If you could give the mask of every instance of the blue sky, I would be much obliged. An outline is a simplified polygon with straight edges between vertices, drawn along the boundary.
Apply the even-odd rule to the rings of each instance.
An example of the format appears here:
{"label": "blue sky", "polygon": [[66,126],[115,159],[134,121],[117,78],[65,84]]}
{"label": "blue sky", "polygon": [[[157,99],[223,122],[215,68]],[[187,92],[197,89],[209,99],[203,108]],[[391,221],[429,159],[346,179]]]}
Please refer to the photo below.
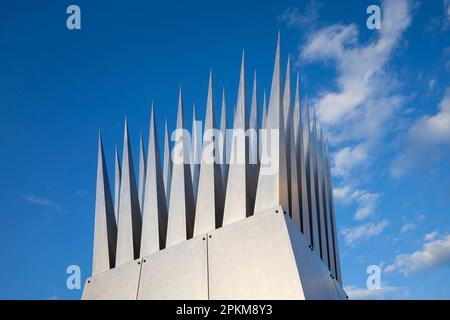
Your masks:
{"label": "blue sky", "polygon": [[[153,3],[148,1],[18,1],[0,3],[0,137],[2,177],[0,181],[0,298],[79,299],[82,291],[66,289],[67,265],[80,265],[83,283],[91,269],[98,129],[102,130],[110,176],[113,170],[114,144],[121,149],[124,117],[128,118],[136,162],[140,129],[147,141],[150,102],[154,101],[161,137],[165,118],[174,129],[178,86],[183,86],[186,107],[196,101],[200,118],[205,111],[209,69],[213,70],[216,101],[220,101],[221,88],[225,87],[229,106],[236,101],[241,54],[245,48],[248,87],[253,71],[257,70],[260,99],[264,88],[269,91],[277,33],[281,31],[283,66],[289,52],[300,75],[302,96],[306,91],[331,144],[334,187],[344,285],[352,298],[450,298],[450,152],[450,0],[418,1],[399,0],[382,2],[354,0],[339,4],[335,1],[202,1]],[[66,7],[74,3],[82,8],[81,30],[71,31],[66,28]],[[368,30],[366,8],[371,4],[382,5],[382,30]],[[381,270],[381,290],[366,290],[366,267],[377,264]],[[186,118],[191,119],[190,108],[186,108]]]}

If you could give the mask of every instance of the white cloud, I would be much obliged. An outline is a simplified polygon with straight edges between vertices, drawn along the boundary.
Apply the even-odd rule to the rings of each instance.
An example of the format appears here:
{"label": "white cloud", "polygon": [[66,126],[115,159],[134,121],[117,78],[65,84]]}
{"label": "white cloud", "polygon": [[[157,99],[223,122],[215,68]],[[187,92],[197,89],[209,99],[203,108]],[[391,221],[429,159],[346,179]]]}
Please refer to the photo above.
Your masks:
{"label": "white cloud", "polygon": [[428,238],[433,240],[426,240],[421,249],[410,254],[403,253],[396,256],[394,263],[384,268],[385,272],[400,272],[406,276],[411,273],[434,267],[450,264],[450,235],[446,235],[438,239],[434,239],[435,236]]}
{"label": "white cloud", "polygon": [[415,230],[418,227],[413,223],[408,223],[403,225],[400,231],[401,234]]}
{"label": "white cloud", "polygon": [[350,147],[344,147],[334,154],[333,174],[339,176],[344,177],[349,175],[352,169],[363,164],[367,159],[368,155],[366,145],[360,144],[352,148]]}
{"label": "white cloud", "polygon": [[406,148],[395,158],[390,167],[390,174],[394,177],[400,177],[412,168],[425,162],[433,161],[439,158],[439,147],[443,147],[443,151],[447,150],[450,145],[450,87],[447,87],[443,98],[438,105],[438,110],[436,114],[424,116],[418,119],[410,128],[406,134]]}
{"label": "white cloud", "polygon": [[284,22],[288,28],[300,28],[307,27],[314,23],[319,17],[319,12],[320,4],[314,0],[310,0],[303,13],[296,7],[290,7],[286,9],[278,19],[280,22]]}
{"label": "white cloud", "polygon": [[416,143],[421,145],[428,144],[450,144],[450,87],[448,87],[442,100],[439,104],[437,113],[432,116],[425,116],[419,119],[410,130],[411,139]]}
{"label": "white cloud", "polygon": [[337,201],[341,201],[345,204],[356,202],[358,206],[357,210],[354,216],[355,220],[363,220],[374,215],[379,201],[380,196],[379,194],[370,192],[366,190],[355,190],[351,187],[347,185],[343,185],[343,186],[335,188],[333,192],[334,197]]}
{"label": "white cloud", "polygon": [[399,299],[405,299],[410,295],[409,290],[403,287],[398,287],[386,286],[379,289],[374,289],[362,288],[354,286],[348,286],[344,288],[348,295],[350,300],[376,300]]}
{"label": "white cloud", "polygon": [[30,203],[35,204],[49,208],[59,212],[64,212],[63,208],[58,204],[50,199],[47,198],[37,197],[33,195],[26,195],[25,198],[26,201]]}
{"label": "white cloud", "polygon": [[351,228],[344,228],[340,231],[344,237],[346,244],[351,245],[355,244],[358,240],[363,239],[369,239],[373,237],[378,236],[389,224],[387,220],[383,220],[378,222],[370,222]]}
{"label": "white cloud", "polygon": [[436,239],[437,235],[438,237],[438,232],[436,231],[432,231],[434,232],[429,233],[424,236],[424,240],[427,241],[431,241],[435,239]]}
{"label": "white cloud", "polygon": [[410,23],[409,1],[405,0],[384,1],[383,22],[378,38],[363,45],[359,43],[359,31],[355,24],[346,25],[336,24],[322,29],[311,35],[310,39],[302,49],[301,57],[307,61],[330,60],[336,64],[338,74],[337,83],[338,90],[333,92],[323,92],[315,102],[319,119],[331,125],[336,124],[342,125],[342,121],[347,121],[365,118],[374,101],[380,117],[385,116],[380,111],[382,104],[378,103],[380,98],[386,98],[387,93],[389,97],[389,85],[392,81],[392,75],[388,74],[384,68],[392,54],[393,50],[399,43],[402,35]]}

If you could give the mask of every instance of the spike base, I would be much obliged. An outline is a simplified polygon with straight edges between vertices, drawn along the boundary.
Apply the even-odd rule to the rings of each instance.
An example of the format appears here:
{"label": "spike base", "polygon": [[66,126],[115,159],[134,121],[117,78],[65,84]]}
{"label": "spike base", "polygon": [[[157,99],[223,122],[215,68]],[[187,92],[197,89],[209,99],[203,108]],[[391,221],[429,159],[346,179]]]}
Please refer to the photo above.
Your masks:
{"label": "spike base", "polygon": [[317,254],[309,248],[305,239],[291,219],[278,207],[226,226],[151,255],[88,279],[83,294],[83,299],[232,299],[346,299],[346,294],[339,283],[333,278],[328,269]]}

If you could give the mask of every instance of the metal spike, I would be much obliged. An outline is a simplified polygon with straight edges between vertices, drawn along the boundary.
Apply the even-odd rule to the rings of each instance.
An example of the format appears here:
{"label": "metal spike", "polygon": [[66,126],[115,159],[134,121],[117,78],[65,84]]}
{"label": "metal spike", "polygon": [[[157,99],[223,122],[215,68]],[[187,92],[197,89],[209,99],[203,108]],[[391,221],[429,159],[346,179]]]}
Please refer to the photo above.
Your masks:
{"label": "metal spike", "polygon": [[[301,124],[301,115],[300,100],[299,79],[299,75],[297,72],[296,83],[295,96],[294,109],[293,118],[294,132],[296,133],[300,130]],[[296,146],[298,143],[298,134],[295,134],[295,140]]]}
{"label": "metal spike", "polygon": [[301,230],[310,245],[312,244],[311,239],[310,220],[309,211],[308,196],[307,185],[306,166],[305,151],[303,145],[303,132],[301,116],[300,94],[299,89],[299,79],[297,75],[297,81],[295,97],[294,114],[294,131],[296,132],[295,137],[297,160],[298,190],[301,201],[300,209],[301,215]]}
{"label": "metal spike", "polygon": [[250,204],[248,198],[249,193],[248,189],[249,171],[247,166],[248,162],[248,145],[245,138],[245,132],[247,128],[247,116],[245,70],[245,57],[243,52],[240,76],[237,104],[234,120],[233,137],[231,145],[231,151],[225,202],[224,211],[223,226],[243,219],[250,213]]}
{"label": "metal spike", "polygon": [[227,128],[227,118],[226,107],[225,90],[223,87],[222,96],[221,121],[220,124],[221,138],[219,141],[219,146],[221,158],[221,169],[223,188],[224,192],[226,189],[228,172],[229,152],[229,138]]}
{"label": "metal spike", "polygon": [[335,276],[334,254],[334,250],[332,240],[332,230],[329,208],[328,192],[328,188],[326,178],[324,153],[323,148],[324,148],[323,139],[323,132],[322,125],[320,129],[319,148],[319,152],[318,156],[320,163],[319,162],[320,170],[321,168],[319,177],[321,181],[322,191],[322,197],[325,223],[326,239],[326,247],[328,251],[328,265],[331,272]]}
{"label": "metal spike", "polygon": [[154,112],[152,107],[149,134],[148,154],[147,163],[147,169],[145,183],[145,194],[143,210],[143,221],[142,228],[141,249],[140,256],[143,257],[157,252],[165,247],[167,223],[167,210],[164,186],[160,160],[158,138],[155,122]]}
{"label": "metal spike", "polygon": [[[142,132],[140,132],[140,144],[139,165],[139,177],[138,192],[140,208],[140,211],[142,214],[143,210],[144,197],[145,189],[146,166],[146,164],[147,166],[145,157],[146,158],[144,145],[143,141]],[[153,104],[152,106],[152,111],[153,109]]]}
{"label": "metal spike", "polygon": [[286,76],[284,92],[283,97],[284,127],[286,134],[285,133],[286,156],[287,184],[287,190],[289,202],[289,206],[287,209],[291,217],[294,210],[292,207],[292,203],[294,200],[294,195],[292,189],[291,162],[291,154],[295,154],[294,153],[291,147],[291,143],[290,139],[293,138],[293,134],[291,135],[291,130],[290,126],[294,123],[290,121],[292,116],[291,99],[290,69],[290,55],[288,55],[288,58],[286,70]]}
{"label": "metal spike", "polygon": [[317,211],[315,190],[316,190],[315,186],[314,171],[315,173],[314,152],[314,147],[311,142],[313,137],[310,133],[309,108],[308,102],[306,98],[305,118],[304,137],[304,144],[306,163],[307,189],[308,196],[309,216],[310,226],[311,242],[311,246],[315,249],[320,251],[319,233],[317,216]]}
{"label": "metal spike", "polygon": [[119,202],[120,186],[121,170],[120,161],[118,153],[117,144],[115,147],[115,157],[114,155],[115,161],[115,179],[114,200],[114,211],[116,220],[116,224],[118,224],[119,214]]}
{"label": "metal spike", "polygon": [[257,185],[259,172],[259,145],[258,110],[257,87],[256,76],[256,72],[255,70],[253,84],[253,89],[251,107],[248,136],[249,140],[249,167],[251,178],[249,182],[250,186],[250,203],[254,203],[254,199],[256,192]]}
{"label": "metal spike", "polygon": [[98,142],[98,160],[97,171],[96,194],[95,216],[94,235],[93,258],[92,274],[95,275],[106,271],[115,266],[115,261],[117,234],[117,228],[115,220],[112,200],[106,164],[104,157],[103,146],[100,132],[99,131]]}
{"label": "metal spike", "polygon": [[334,253],[335,275],[338,282],[342,285],[342,279],[340,261],[339,249],[337,237],[337,225],[335,215],[334,202],[331,173],[329,161],[329,156],[328,143],[326,146],[326,161],[325,159],[326,168],[325,169],[328,188],[329,192],[328,197],[329,201],[330,219],[330,223],[332,227],[332,231],[333,237],[332,236],[333,243]]}
{"label": "metal spike", "polygon": [[264,129],[266,128],[267,116],[267,109],[266,96],[266,92],[264,89],[263,96],[263,106],[262,119],[262,123],[261,128]]}
{"label": "metal spike", "polygon": [[[291,83],[290,78],[291,68],[290,55],[289,53],[288,58],[286,70],[285,85],[283,99],[284,122],[286,132],[288,132],[287,127],[289,119],[289,116],[291,112]],[[289,139],[289,136],[285,137]]]}
{"label": "metal spike", "polygon": [[[289,202],[287,191],[286,151],[285,146],[284,118],[282,107],[281,84],[280,59],[280,42],[278,37],[278,43],[277,47],[269,104],[266,127],[269,139],[263,143],[262,147],[263,151],[263,158],[267,156],[270,149],[271,162],[271,166],[275,165],[271,173],[266,172],[262,175],[263,160],[261,164],[255,203],[255,213],[262,212],[265,210],[281,205],[284,210],[288,210]],[[278,134],[277,146],[269,146],[270,136]],[[276,156],[278,161],[273,161]]]}
{"label": "metal spike", "polygon": [[191,155],[190,153],[191,159],[191,173],[193,189],[194,199],[194,204],[198,196],[197,195],[198,183],[200,167],[200,161],[202,146],[201,147],[202,141],[202,129],[201,122],[196,120],[196,107],[194,102],[193,108],[192,129]]}
{"label": "metal spike", "polygon": [[173,152],[174,156],[173,161],[171,186],[170,195],[171,200],[176,199],[178,201],[170,201],[167,233],[166,248],[182,242],[192,237],[195,211],[194,198],[193,194],[191,173],[187,134],[185,129],[182,94],[180,87],[178,107],[177,124],[176,141]]}
{"label": "metal spike", "polygon": [[220,158],[220,153],[215,151],[219,149],[218,139],[215,139],[215,116],[213,92],[212,81],[212,73],[210,73],[208,93],[205,121],[205,132],[203,138],[203,149],[201,157],[201,165],[198,194],[194,227],[194,236],[204,234],[213,230],[217,227],[220,227],[222,222],[223,208],[224,203],[223,188],[221,177]]}
{"label": "metal spike", "polygon": [[321,158],[320,144],[318,142],[318,138],[316,121],[315,112],[314,113],[314,142],[315,156],[316,170],[315,174],[317,205],[319,216],[320,243],[321,245],[321,256],[323,260],[328,267],[330,266],[328,258],[327,223],[326,218],[326,214],[324,208],[322,178],[323,172],[322,174],[323,169],[322,167],[323,161]]}
{"label": "metal spike", "polygon": [[168,128],[167,119],[165,122],[165,128],[164,149],[164,168],[163,177],[164,181],[165,195],[167,207],[169,207],[170,197],[171,176],[172,168],[171,148]]}
{"label": "metal spike", "polygon": [[290,171],[289,169],[290,177],[289,181],[290,185],[290,203],[289,212],[295,224],[301,229],[302,219],[300,209],[300,197],[298,179],[298,170],[297,153],[295,141],[295,135],[294,124],[293,120],[292,111],[288,116],[288,122],[287,126],[289,135],[288,142],[289,140],[288,156],[290,157],[289,161]]}
{"label": "metal spike", "polygon": [[138,195],[130,140],[129,141],[128,125],[125,119],[123,155],[122,158],[122,170],[120,190],[119,216],[117,244],[116,265],[120,265],[138,258],[139,257],[141,233],[142,220],[140,212]]}

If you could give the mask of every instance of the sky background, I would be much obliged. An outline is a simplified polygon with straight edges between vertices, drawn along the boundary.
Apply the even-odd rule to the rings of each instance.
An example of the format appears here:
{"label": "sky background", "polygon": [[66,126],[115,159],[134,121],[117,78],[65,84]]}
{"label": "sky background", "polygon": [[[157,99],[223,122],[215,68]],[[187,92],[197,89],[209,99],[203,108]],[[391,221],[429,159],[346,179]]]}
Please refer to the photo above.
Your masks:
{"label": "sky background", "polygon": [[[260,102],[263,89],[270,90],[277,33],[281,31],[283,78],[288,52],[293,57],[294,73],[300,72],[302,100],[307,93],[330,142],[334,190],[344,286],[351,298],[390,299],[450,299],[450,0],[336,1],[125,1],[17,1],[0,3],[0,155],[0,299],[79,299],[82,291],[66,289],[66,266],[79,265],[82,273],[82,285],[91,272],[97,155],[97,133],[101,128],[110,177],[112,182],[114,145],[122,149],[124,117],[128,117],[134,160],[137,169],[139,134],[142,129],[147,144],[150,103],[154,100],[160,143],[166,118],[171,129],[175,127],[178,87],[183,86],[187,124],[192,118],[190,106],[196,101],[199,118],[204,118],[209,70],[213,70],[215,99],[218,103],[224,86],[228,105],[233,106],[236,100],[242,49],[246,56],[248,89],[256,69]],[[382,30],[368,30],[366,9],[370,4],[382,5]],[[72,3],[81,7],[81,30],[66,29],[66,9]],[[366,268],[375,264],[381,268],[381,290],[368,290]]]}

